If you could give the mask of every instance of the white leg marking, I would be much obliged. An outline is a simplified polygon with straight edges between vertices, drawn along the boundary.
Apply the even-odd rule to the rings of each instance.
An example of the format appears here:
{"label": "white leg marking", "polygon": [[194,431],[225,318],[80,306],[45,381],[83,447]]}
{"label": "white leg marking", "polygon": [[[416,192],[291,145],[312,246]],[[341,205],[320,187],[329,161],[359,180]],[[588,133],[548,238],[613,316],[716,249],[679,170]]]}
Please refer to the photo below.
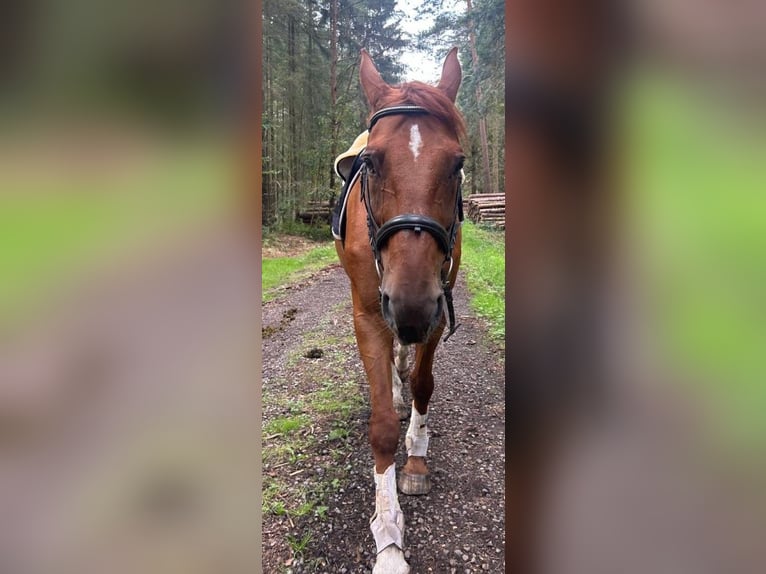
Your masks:
{"label": "white leg marking", "polygon": [[429,440],[427,428],[428,413],[421,415],[415,407],[413,401],[409,426],[406,435],[405,440],[408,456],[414,456],[425,457],[427,452]]}
{"label": "white leg marking", "polygon": [[377,557],[375,566],[373,570],[373,574],[405,574],[409,573],[409,567],[404,559],[403,553],[404,517],[399,504],[396,489],[395,465],[391,464],[382,475],[373,470],[376,489],[376,503],[375,512],[370,521],[370,526],[376,545]]}
{"label": "white leg marking", "polygon": [[392,363],[392,395],[394,408],[402,417],[406,417],[406,406],[403,399],[402,392],[402,382],[397,370],[396,365]]}
{"label": "white leg marking", "polygon": [[409,345],[403,345],[397,342],[396,344],[395,363],[396,368],[400,374],[406,372],[408,365],[408,359]]}
{"label": "white leg marking", "polygon": [[410,138],[409,147],[416,161],[418,157],[422,146],[422,141],[418,126],[417,124],[412,124],[410,131]]}

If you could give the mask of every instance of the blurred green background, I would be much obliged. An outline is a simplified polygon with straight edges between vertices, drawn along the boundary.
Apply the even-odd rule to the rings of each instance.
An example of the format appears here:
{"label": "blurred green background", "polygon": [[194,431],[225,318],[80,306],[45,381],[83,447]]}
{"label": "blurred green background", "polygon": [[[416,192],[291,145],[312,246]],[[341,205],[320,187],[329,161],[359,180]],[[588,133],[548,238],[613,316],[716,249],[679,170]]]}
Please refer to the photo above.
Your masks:
{"label": "blurred green background", "polygon": [[86,169],[62,175],[54,166],[46,165],[50,158],[35,160],[28,171],[20,173],[4,170],[0,173],[0,185],[4,191],[0,196],[0,324],[17,324],[39,304],[87,277],[96,265],[108,265],[130,256],[131,252],[144,251],[158,247],[172,236],[222,214],[234,202],[226,190],[232,190],[230,162],[225,144],[202,140],[182,145],[162,147],[152,153],[152,157],[132,161],[133,165],[120,173]]}
{"label": "blurred green background", "polygon": [[713,440],[724,442],[725,448],[752,454],[766,447],[766,360],[766,193],[766,116],[749,94],[725,91],[716,83],[656,69],[638,73],[627,89],[625,113],[628,138],[627,159],[629,170],[627,206],[629,235],[638,254],[638,274],[642,281],[653,347],[660,353],[661,365],[708,410]]}
{"label": "blurred green background", "polygon": [[245,96],[242,90],[243,35],[237,32],[243,24],[236,3],[210,0],[107,2],[88,0],[10,0],[0,10],[0,272],[0,329],[19,324],[55,297],[89,276],[97,265],[116,265],[138,251],[158,248],[178,234],[233,209],[238,191],[234,176],[233,135]]}

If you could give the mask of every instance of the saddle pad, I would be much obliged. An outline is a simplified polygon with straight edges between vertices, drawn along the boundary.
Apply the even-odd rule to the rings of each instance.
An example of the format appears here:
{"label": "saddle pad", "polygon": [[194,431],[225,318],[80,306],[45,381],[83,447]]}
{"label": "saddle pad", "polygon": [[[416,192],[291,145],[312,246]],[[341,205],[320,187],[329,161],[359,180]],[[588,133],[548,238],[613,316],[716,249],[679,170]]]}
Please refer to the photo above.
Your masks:
{"label": "saddle pad", "polygon": [[334,166],[335,171],[344,181],[348,180],[351,173],[351,169],[353,161],[364,149],[367,144],[369,131],[364,131],[356,138],[348,150],[342,153],[335,159]]}
{"label": "saddle pad", "polygon": [[349,178],[345,182],[342,189],[333,211],[331,229],[334,239],[343,241],[345,237],[345,218],[346,206],[350,190],[354,185],[358,179],[360,174],[360,169],[363,164],[360,153],[354,157],[348,172]]}
{"label": "saddle pad", "polygon": [[368,131],[364,131],[355,139],[350,148],[335,159],[334,166],[335,172],[345,181],[338,199],[333,210],[331,228],[333,237],[337,240],[343,240],[345,236],[345,210],[349,191],[353,186],[358,178],[359,174],[359,169],[362,165],[361,154],[366,147],[368,135]]}

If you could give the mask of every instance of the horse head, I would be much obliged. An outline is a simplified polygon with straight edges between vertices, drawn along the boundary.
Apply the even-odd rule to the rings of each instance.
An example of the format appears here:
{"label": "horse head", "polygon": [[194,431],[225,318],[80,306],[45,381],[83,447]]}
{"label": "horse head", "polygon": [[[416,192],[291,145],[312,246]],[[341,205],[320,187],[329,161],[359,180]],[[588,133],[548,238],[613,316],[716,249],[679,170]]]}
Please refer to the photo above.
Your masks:
{"label": "horse head", "polygon": [[392,87],[383,80],[367,52],[363,50],[360,71],[361,84],[371,108],[368,143],[363,155],[364,165],[363,193],[367,206],[371,239],[380,277],[381,312],[389,326],[402,344],[424,343],[441,323],[446,305],[451,306],[450,282],[454,281],[453,259],[459,260],[459,225],[458,216],[464,155],[459,141],[466,130],[454,103],[461,80],[461,68],[454,48],[445,60],[440,81],[436,87],[415,81]]}

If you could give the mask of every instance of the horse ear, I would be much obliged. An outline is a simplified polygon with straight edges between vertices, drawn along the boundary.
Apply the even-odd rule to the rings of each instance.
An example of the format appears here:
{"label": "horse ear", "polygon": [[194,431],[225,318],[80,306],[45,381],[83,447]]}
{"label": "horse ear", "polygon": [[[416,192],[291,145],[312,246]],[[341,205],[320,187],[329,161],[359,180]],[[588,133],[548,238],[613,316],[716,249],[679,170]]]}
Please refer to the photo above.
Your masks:
{"label": "horse ear", "polygon": [[457,47],[453,47],[449,52],[444,62],[441,77],[437,87],[445,92],[454,104],[462,77],[461,67],[457,57]]}
{"label": "horse ear", "polygon": [[362,87],[370,107],[374,110],[382,96],[386,94],[390,89],[387,83],[382,79],[370,56],[366,50],[362,48],[361,52],[360,79]]}

